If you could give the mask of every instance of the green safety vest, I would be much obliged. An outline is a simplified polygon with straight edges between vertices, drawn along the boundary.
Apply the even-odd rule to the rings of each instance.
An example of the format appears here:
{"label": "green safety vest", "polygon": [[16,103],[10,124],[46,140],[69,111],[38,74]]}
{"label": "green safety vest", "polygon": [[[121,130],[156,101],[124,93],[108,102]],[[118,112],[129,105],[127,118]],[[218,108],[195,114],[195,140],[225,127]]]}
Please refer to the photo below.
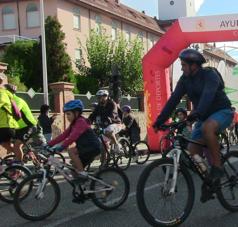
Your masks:
{"label": "green safety vest", "polygon": [[14,128],[14,129],[18,128],[18,124],[17,122],[14,118],[12,114],[12,107],[11,100],[13,97],[12,93],[3,88],[0,88],[0,128]]}
{"label": "green safety vest", "polygon": [[30,125],[28,124],[35,125],[37,124],[37,121],[33,115],[27,103],[21,98],[15,95],[14,94],[13,98],[15,101],[18,107],[22,114],[22,118],[21,119],[17,121],[18,125],[18,128],[24,128],[28,126]]}

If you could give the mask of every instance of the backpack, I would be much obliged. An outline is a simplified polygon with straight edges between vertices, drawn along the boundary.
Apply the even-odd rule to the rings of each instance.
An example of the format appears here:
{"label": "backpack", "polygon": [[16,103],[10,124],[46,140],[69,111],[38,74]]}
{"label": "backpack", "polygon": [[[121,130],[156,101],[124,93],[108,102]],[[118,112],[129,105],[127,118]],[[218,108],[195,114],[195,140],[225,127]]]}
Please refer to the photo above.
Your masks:
{"label": "backpack", "polygon": [[217,74],[220,79],[222,88],[223,90],[225,88],[225,84],[221,74],[215,67],[207,66],[208,67],[204,67],[204,69],[210,71],[211,70]]}

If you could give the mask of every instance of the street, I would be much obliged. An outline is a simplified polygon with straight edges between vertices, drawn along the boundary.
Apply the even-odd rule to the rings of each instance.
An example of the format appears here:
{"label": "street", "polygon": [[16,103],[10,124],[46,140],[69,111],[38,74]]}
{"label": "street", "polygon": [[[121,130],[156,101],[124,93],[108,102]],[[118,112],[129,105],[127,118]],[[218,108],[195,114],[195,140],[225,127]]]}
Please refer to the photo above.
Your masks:
{"label": "street", "polygon": [[[136,195],[135,191],[138,178],[144,166],[141,166],[134,164],[126,171],[130,181],[130,194],[128,200],[119,209],[112,211],[104,211],[98,208],[90,201],[88,201],[84,204],[76,204],[71,202],[71,187],[63,181],[59,179],[61,192],[61,200],[59,205],[55,212],[46,220],[38,222],[32,222],[25,220],[17,215],[12,205],[0,202],[0,210],[1,214],[0,221],[0,226],[13,226],[17,227],[22,226],[37,227],[43,226],[47,227],[60,226],[74,226],[91,227],[89,226],[97,227],[101,226],[105,227],[110,226],[139,227],[149,226],[139,213],[136,202]],[[181,226],[189,227],[194,226],[198,227],[201,226],[205,227],[212,226],[227,226],[232,227],[238,226],[237,222],[238,214],[236,213],[230,213],[221,207],[219,203],[216,199],[203,204],[201,204],[199,200],[200,194],[200,186],[201,182],[198,178],[193,176],[194,182],[196,182],[196,198],[193,209],[188,218]],[[159,157],[158,155],[154,156],[150,159],[155,159]],[[153,202],[157,204],[157,201]]]}

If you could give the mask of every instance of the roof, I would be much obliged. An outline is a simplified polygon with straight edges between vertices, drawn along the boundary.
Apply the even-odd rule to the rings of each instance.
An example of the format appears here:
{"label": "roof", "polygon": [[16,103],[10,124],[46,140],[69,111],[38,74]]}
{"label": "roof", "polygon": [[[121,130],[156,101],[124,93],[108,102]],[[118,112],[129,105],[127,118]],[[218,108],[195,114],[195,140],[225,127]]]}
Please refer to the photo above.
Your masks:
{"label": "roof", "polygon": [[120,18],[120,19],[130,23],[136,24],[137,26],[141,27],[141,26],[152,31],[153,32],[157,33],[164,34],[164,33],[163,29],[159,26],[156,19],[147,15],[143,12],[139,12],[123,4],[121,4],[119,0],[66,0],[77,4],[82,4],[86,7],[93,7],[108,13],[112,15]]}
{"label": "roof", "polygon": [[206,44],[203,51],[208,54],[213,55],[211,56],[217,57],[221,59],[225,59],[225,60],[230,62],[230,63],[235,65],[238,64],[238,62],[223,50],[219,48],[217,48],[211,45],[207,44]]}

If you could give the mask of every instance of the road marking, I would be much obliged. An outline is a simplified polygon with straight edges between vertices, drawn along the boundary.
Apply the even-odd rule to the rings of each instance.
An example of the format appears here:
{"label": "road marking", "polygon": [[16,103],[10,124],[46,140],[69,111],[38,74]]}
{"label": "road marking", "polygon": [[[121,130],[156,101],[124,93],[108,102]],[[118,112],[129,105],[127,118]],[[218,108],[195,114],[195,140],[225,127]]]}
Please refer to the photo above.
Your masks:
{"label": "road marking", "polygon": [[[101,210],[101,209],[95,206],[93,207],[91,207],[85,210],[83,214],[75,214],[59,220],[51,224],[45,225],[43,226],[46,227],[55,227],[62,224],[67,223],[67,222],[80,217],[93,212],[98,211],[96,210]],[[150,186],[146,188],[145,187],[145,191],[151,190],[152,189],[158,186],[160,184],[156,184],[151,186]],[[127,199],[136,195],[136,192],[133,192],[129,194]],[[115,200],[117,200],[116,198]]]}

